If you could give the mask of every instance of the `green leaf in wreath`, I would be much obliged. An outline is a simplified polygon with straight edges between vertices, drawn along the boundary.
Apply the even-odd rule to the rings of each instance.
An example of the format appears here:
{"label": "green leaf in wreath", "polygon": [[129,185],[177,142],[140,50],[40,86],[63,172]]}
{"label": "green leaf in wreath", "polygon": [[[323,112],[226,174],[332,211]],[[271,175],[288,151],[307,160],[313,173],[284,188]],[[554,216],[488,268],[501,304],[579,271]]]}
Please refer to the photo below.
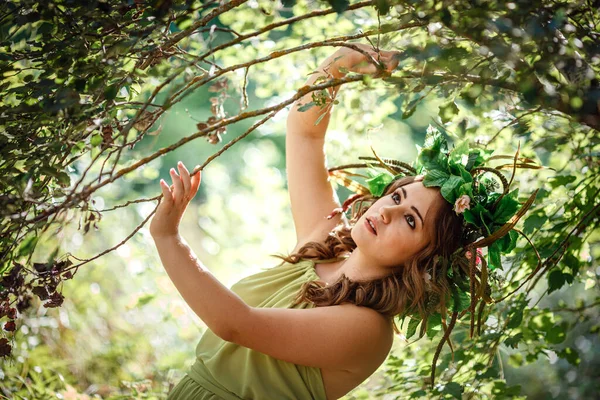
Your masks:
{"label": "green leaf in wreath", "polygon": [[456,163],[450,162],[450,172],[455,175],[460,176],[462,177],[465,182],[473,182],[473,179],[471,175],[463,165],[459,163]]}
{"label": "green leaf in wreath", "polygon": [[459,163],[465,166],[468,160],[469,150],[469,142],[465,140],[459,143],[458,145],[453,148],[449,155],[450,161],[454,163]]}
{"label": "green leaf in wreath", "polygon": [[386,187],[393,181],[394,177],[389,174],[385,172],[383,172],[371,178],[366,180],[366,182],[370,191],[373,196],[380,197],[383,193]]}
{"label": "green leaf in wreath", "polygon": [[409,316],[409,322],[407,331],[406,336],[407,339],[410,339],[416,332],[418,326],[421,321],[421,320],[414,318],[410,318]]}
{"label": "green leaf in wreath", "polygon": [[493,271],[497,268],[502,269],[501,259],[500,254],[501,254],[498,243],[494,241],[488,248],[488,261],[489,269]]}
{"label": "green leaf in wreath", "polygon": [[510,232],[498,240],[498,242],[501,253],[507,253],[513,250],[516,246],[516,242],[518,237],[518,233],[516,231],[512,230]]}
{"label": "green leaf in wreath", "polygon": [[472,182],[468,182],[463,184],[457,189],[457,196],[460,197],[463,195],[466,195],[471,198],[473,197],[472,186]]}
{"label": "green leaf in wreath", "polygon": [[455,203],[457,198],[457,194],[456,192],[459,186],[464,183],[464,181],[461,176],[451,175],[444,183],[441,188],[441,193],[444,198],[451,204]]}
{"label": "green leaf in wreath", "polygon": [[455,286],[451,284],[451,289],[452,299],[453,303],[451,308],[452,312],[460,312],[466,309],[470,306],[470,298],[468,294],[460,290]]}
{"label": "green leaf in wreath", "polygon": [[443,171],[436,169],[429,171],[425,174],[423,181],[423,185],[426,187],[441,187],[446,181],[450,176],[449,174]]}
{"label": "green leaf in wreath", "polygon": [[466,222],[476,226],[480,226],[480,222],[478,220],[478,216],[472,212],[473,211],[467,209],[467,210],[464,211],[463,215]]}
{"label": "green leaf in wreath", "polygon": [[507,195],[501,198],[494,212],[493,216],[493,220],[495,224],[499,225],[503,225],[514,216],[521,206],[517,199],[518,193],[518,189],[516,189]]}
{"label": "green leaf in wreath", "polygon": [[440,313],[437,313],[430,315],[427,320],[427,334],[428,338],[432,339],[434,337],[441,331],[441,315]]}

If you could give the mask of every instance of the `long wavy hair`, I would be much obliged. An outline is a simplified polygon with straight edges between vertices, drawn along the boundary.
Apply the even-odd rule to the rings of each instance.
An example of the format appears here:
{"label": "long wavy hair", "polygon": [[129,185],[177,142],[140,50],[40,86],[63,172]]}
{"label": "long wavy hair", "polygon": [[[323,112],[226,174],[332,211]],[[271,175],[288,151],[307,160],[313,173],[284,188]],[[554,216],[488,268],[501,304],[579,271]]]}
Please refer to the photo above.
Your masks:
{"label": "long wavy hair", "polygon": [[[462,220],[453,210],[451,205],[441,197],[434,207],[433,218],[427,218],[426,225],[430,238],[428,245],[416,254],[404,264],[392,269],[390,275],[378,279],[366,281],[351,280],[344,273],[333,283],[326,286],[316,280],[304,283],[295,300],[294,305],[309,301],[317,306],[329,306],[349,303],[371,308],[393,320],[394,316],[418,313],[426,324],[428,315],[436,311],[446,310],[446,302],[451,294],[446,278],[447,264],[438,260],[449,258],[462,244]],[[294,264],[304,259],[323,260],[334,258],[353,251],[357,246],[351,236],[351,228],[339,223],[322,242],[308,242],[295,253],[287,256],[275,256],[287,262]],[[352,207],[351,227],[355,224],[358,220],[378,198],[371,196],[365,196]],[[414,182],[415,176],[408,176],[392,182],[386,189],[382,197],[389,195],[400,187]],[[393,326],[395,332],[400,333],[394,321]],[[430,280],[425,278],[426,274],[430,275]]]}

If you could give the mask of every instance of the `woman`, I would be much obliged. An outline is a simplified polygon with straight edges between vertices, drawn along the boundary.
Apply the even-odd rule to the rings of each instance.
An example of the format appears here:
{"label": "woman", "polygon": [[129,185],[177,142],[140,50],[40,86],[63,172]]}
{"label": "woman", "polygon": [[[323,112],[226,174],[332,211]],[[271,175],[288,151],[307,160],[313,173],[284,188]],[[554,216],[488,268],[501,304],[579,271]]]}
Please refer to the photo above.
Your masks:
{"label": "woman", "polygon": [[[346,394],[370,376],[385,361],[392,344],[395,327],[393,317],[408,310],[423,310],[428,282],[424,279],[435,255],[448,255],[458,248],[462,222],[437,188],[424,187],[420,177],[408,177],[394,181],[380,198],[363,198],[363,204],[368,204],[349,222],[341,212],[331,218],[325,218],[340,205],[328,180],[324,151],[324,138],[329,119],[328,113],[315,127],[315,122],[324,110],[317,106],[302,112],[297,107],[311,101],[310,93],[293,105],[287,121],[286,155],[288,182],[297,241],[291,255],[281,265],[242,280],[227,290],[200,262],[178,234],[178,225],[188,203],[198,190],[201,173],[191,176],[183,164],[178,164],[179,174],[171,168],[172,186],[160,180],[164,197],[152,221],[150,230],[168,274],[185,300],[208,327],[197,348],[197,363],[169,395],[170,399],[336,399]],[[398,65],[393,52],[382,51],[379,55],[368,46],[354,44],[359,50],[342,47],[322,63],[317,74],[312,74],[306,85],[312,84],[322,76],[340,78],[347,71],[372,74],[389,72]],[[330,89],[331,101],[340,86]]]}

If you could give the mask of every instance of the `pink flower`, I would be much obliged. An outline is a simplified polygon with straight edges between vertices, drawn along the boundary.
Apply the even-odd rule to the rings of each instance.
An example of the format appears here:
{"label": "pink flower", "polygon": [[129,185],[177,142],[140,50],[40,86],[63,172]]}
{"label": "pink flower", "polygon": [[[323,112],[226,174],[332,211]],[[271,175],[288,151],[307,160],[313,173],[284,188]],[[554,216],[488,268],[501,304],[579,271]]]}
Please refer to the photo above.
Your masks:
{"label": "pink flower", "polygon": [[[481,264],[481,258],[479,258],[483,256],[482,250],[478,248],[477,251],[476,263],[477,265]],[[466,258],[470,260],[472,256],[471,251],[467,251],[465,254]]]}
{"label": "pink flower", "polygon": [[463,213],[466,209],[470,209],[470,198],[466,195],[463,195],[455,201],[454,210],[457,214]]}

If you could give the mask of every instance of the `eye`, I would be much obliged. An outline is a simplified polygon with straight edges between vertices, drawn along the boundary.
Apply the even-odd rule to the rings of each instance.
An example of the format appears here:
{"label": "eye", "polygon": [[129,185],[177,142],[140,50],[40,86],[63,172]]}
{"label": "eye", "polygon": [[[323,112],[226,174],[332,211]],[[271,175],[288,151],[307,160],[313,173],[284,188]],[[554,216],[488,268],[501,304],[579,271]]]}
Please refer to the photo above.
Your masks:
{"label": "eye", "polygon": [[[411,214],[407,214],[405,218],[408,224],[412,229],[416,229],[416,222],[414,218]],[[400,204],[401,200],[400,196],[398,192],[394,192],[391,196],[392,200],[397,204]]]}

